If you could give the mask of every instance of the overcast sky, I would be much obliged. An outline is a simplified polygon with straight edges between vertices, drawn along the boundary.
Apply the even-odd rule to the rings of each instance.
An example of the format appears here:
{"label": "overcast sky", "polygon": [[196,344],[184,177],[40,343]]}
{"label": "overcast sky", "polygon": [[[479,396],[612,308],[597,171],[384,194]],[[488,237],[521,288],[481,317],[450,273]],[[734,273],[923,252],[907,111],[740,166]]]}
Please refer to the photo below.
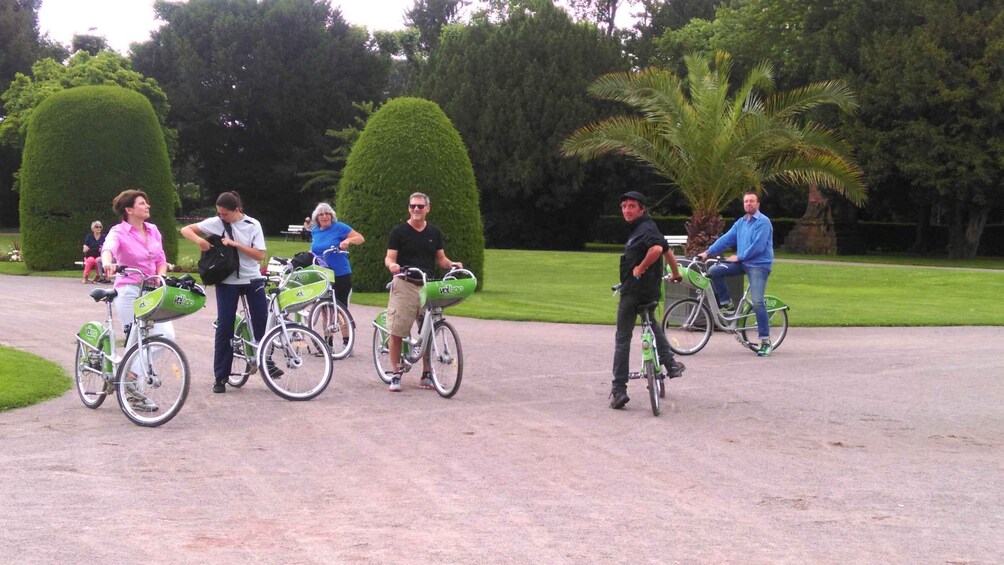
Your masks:
{"label": "overcast sky", "polygon": [[[126,54],[130,43],[148,41],[150,32],[160,25],[154,19],[153,0],[43,0],[39,13],[39,24],[40,32],[68,46],[74,34],[90,34],[104,36],[113,49]],[[414,0],[330,0],[333,7],[341,6],[343,16],[350,24],[366,26],[372,30],[390,30],[403,28],[404,12],[414,4]]]}

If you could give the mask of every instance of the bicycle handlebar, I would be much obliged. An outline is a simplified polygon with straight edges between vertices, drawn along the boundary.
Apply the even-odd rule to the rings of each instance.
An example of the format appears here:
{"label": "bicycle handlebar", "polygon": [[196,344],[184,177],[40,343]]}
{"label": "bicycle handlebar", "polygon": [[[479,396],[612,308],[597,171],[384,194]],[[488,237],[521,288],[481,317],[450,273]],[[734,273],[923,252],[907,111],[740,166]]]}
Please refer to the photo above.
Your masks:
{"label": "bicycle handlebar", "polygon": [[[174,277],[156,274],[152,275],[148,275],[139,269],[125,265],[115,265],[115,272],[120,275],[127,274],[135,274],[140,275],[144,289],[148,287],[165,286],[169,286],[193,292],[205,296],[205,290],[202,286],[198,285],[195,279],[190,274],[185,274],[180,277]],[[159,281],[159,285],[148,285],[147,281],[154,280]]]}
{"label": "bicycle handlebar", "polygon": [[456,279],[456,274],[465,274],[469,278],[476,278],[472,271],[465,268],[461,268],[453,267],[448,272],[443,275],[443,280],[452,279]]}

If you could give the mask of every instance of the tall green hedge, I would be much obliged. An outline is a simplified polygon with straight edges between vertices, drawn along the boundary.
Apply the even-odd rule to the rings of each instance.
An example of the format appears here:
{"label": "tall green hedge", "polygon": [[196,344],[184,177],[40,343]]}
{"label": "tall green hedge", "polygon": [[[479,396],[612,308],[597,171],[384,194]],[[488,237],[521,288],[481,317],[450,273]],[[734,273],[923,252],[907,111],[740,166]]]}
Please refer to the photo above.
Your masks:
{"label": "tall green hedge", "polygon": [[388,235],[392,228],[408,219],[408,196],[414,192],[423,192],[431,198],[431,210],[427,220],[441,229],[444,235],[446,255],[454,261],[460,261],[479,277],[479,286],[484,282],[484,240],[478,193],[472,166],[465,147],[457,131],[437,104],[419,98],[397,98],[388,102],[371,116],[349,155],[340,185],[336,206],[338,219],[347,223],[367,238],[364,245],[352,248],[353,287],[362,291],[382,291],[390,276],[383,263],[386,252]]}
{"label": "tall green hedge", "polygon": [[107,230],[121,220],[111,208],[112,199],[125,188],[138,188],[150,196],[151,220],[161,231],[168,260],[174,262],[177,255],[177,233],[174,217],[174,195],[169,159],[162,130],[150,102],[139,93],[116,86],[83,86],[65,90],[50,96],[37,107],[29,123],[21,170],[20,222],[24,255],[28,268],[35,270],[66,269],[82,258],[81,246],[93,220],[101,220]]}

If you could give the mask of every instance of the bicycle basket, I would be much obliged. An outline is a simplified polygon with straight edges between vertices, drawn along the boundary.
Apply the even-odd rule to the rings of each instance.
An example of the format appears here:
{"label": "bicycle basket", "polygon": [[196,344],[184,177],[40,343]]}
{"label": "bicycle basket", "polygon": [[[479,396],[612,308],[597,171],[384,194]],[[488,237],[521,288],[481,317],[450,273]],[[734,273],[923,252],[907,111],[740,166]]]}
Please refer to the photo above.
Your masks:
{"label": "bicycle basket", "polygon": [[206,296],[186,289],[164,285],[139,297],[134,304],[134,312],[137,319],[158,322],[164,322],[192,314],[202,308],[206,301]]}
{"label": "bicycle basket", "polygon": [[321,273],[327,278],[329,282],[333,282],[336,278],[333,270],[319,265],[312,265],[301,269],[304,271],[309,271],[313,270]]}
{"label": "bicycle basket", "polygon": [[708,288],[710,282],[707,276],[703,274],[697,269],[680,266],[679,270],[682,277],[682,283],[690,287],[705,290]]}
{"label": "bicycle basket", "polygon": [[423,306],[439,307],[443,308],[457,304],[472,295],[477,285],[477,279],[473,278],[454,279],[439,281],[429,281],[422,289],[420,293],[420,301]]}
{"label": "bicycle basket", "polygon": [[302,309],[314,302],[328,291],[330,283],[325,275],[317,270],[309,269],[300,269],[290,274],[286,281],[283,289],[278,296],[278,305],[285,313],[294,312]]}

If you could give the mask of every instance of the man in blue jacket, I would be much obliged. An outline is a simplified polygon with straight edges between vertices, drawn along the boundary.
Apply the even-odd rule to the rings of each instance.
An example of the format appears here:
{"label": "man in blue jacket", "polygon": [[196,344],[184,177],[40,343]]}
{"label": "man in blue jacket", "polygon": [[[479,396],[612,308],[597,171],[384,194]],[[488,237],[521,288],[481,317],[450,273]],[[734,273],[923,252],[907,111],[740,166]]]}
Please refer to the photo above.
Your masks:
{"label": "man in blue jacket", "polygon": [[761,344],[757,352],[757,356],[769,356],[771,349],[769,319],[764,299],[767,280],[771,271],[774,256],[772,247],[773,237],[772,225],[768,217],[759,212],[760,201],[756,192],[751,191],[744,194],[743,201],[745,215],[736,220],[728,232],[718,239],[704,252],[698,255],[704,261],[710,255],[718,255],[731,246],[736,249],[736,254],[710,268],[708,272],[719,302],[719,309],[731,310],[733,307],[724,277],[745,273],[749,281],[750,297],[755,315]]}

